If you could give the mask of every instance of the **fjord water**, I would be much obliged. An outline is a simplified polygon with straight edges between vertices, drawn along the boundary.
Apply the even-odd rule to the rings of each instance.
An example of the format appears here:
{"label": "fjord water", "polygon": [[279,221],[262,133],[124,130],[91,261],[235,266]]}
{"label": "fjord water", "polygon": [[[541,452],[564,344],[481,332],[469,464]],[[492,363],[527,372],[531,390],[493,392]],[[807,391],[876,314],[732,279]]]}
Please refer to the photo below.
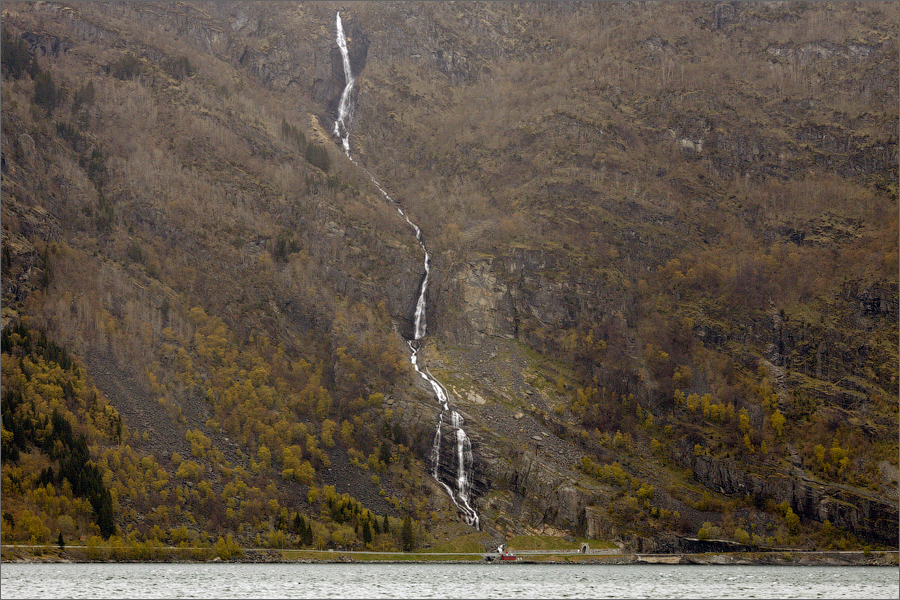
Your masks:
{"label": "fjord water", "polygon": [[[416,239],[424,254],[424,273],[419,288],[414,316],[413,339],[408,341],[411,363],[415,370],[431,387],[441,407],[431,451],[432,476],[444,489],[468,525],[480,530],[480,518],[469,502],[473,477],[473,460],[470,442],[464,428],[464,420],[459,413],[450,409],[449,397],[444,387],[427,369],[421,368],[418,362],[418,354],[427,331],[426,308],[427,291],[431,267],[431,257],[425,245],[421,229],[412,221],[399,205],[384,189],[370,172],[355,161],[351,155],[349,142],[351,114],[351,93],[356,80],[352,72],[347,41],[339,11],[336,15],[336,41],[341,53],[345,79],[345,84],[338,107],[338,113],[332,131],[340,140],[345,154],[350,161],[364,172],[386,200],[395,205],[399,214],[413,229]],[[440,446],[442,439],[441,429],[445,415],[449,415],[450,426],[456,430],[456,484],[454,490],[440,479],[441,455]]]}
{"label": "fjord water", "polygon": [[6,563],[0,567],[2,598],[16,598],[774,598],[897,598],[900,574],[898,567],[727,566],[475,564],[252,564],[205,563],[201,564],[113,563],[43,564]]}

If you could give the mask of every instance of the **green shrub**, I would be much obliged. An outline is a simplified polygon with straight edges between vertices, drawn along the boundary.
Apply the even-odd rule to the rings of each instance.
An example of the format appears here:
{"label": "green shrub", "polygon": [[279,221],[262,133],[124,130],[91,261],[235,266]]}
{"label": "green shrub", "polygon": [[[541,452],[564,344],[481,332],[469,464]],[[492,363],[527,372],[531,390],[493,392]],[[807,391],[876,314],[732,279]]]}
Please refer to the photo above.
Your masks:
{"label": "green shrub", "polygon": [[177,58],[167,58],[163,61],[162,66],[163,70],[175,79],[180,80],[191,77],[194,72],[194,70],[187,56],[182,56]]}
{"label": "green shrub", "polygon": [[132,79],[140,73],[140,64],[138,59],[133,54],[128,53],[110,65],[110,74],[115,77],[121,80],[125,80]]}

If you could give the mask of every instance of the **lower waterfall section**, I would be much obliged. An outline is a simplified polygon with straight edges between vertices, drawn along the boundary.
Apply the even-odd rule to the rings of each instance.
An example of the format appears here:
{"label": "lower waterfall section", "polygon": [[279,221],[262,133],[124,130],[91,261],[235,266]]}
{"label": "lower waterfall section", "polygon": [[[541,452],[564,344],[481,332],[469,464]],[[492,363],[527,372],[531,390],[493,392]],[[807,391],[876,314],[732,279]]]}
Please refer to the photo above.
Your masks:
{"label": "lower waterfall section", "polygon": [[[431,450],[432,474],[435,480],[444,488],[467,523],[480,530],[480,520],[478,514],[471,505],[471,494],[474,475],[473,458],[469,439],[463,428],[464,420],[458,412],[450,410],[448,396],[442,384],[426,370],[424,371],[419,367],[417,358],[419,348],[417,339],[409,342],[411,353],[411,361],[415,369],[431,386],[441,406]],[[455,429],[457,463],[453,477],[455,481],[455,489],[451,488],[441,477],[443,470],[453,471],[450,466],[441,465],[442,426],[445,415],[449,415],[450,427]]]}
{"label": "lower waterfall section", "polygon": [[[441,407],[431,451],[432,475],[446,492],[468,525],[480,530],[480,517],[471,505],[471,495],[474,476],[473,458],[470,441],[463,427],[465,421],[457,412],[450,409],[449,398],[444,386],[425,369],[419,368],[418,354],[426,334],[427,291],[431,268],[431,258],[425,245],[421,229],[406,215],[400,204],[389,195],[367,169],[355,161],[350,154],[349,134],[350,128],[350,92],[356,80],[351,71],[347,43],[339,11],[336,20],[336,39],[341,52],[345,78],[345,84],[333,129],[334,134],[339,138],[345,154],[352,163],[362,170],[386,200],[394,204],[399,214],[413,229],[417,240],[424,253],[424,274],[418,292],[414,317],[414,339],[407,341],[411,352],[410,361],[417,373],[429,383]],[[449,416],[449,426],[455,429],[455,465],[441,465],[442,426],[445,414]],[[451,480],[455,484],[452,488],[444,479]],[[451,473],[449,477],[442,476],[445,471]]]}

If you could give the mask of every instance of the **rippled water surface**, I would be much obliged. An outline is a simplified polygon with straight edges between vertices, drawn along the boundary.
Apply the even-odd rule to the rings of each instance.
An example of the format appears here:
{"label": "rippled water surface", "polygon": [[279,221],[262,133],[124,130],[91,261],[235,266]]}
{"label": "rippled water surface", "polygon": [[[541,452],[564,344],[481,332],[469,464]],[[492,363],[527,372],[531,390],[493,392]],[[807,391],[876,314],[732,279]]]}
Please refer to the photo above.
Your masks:
{"label": "rippled water surface", "polygon": [[900,569],[889,567],[767,567],[743,566],[591,565],[337,564],[96,564],[6,564],[0,566],[0,586],[3,598],[749,598],[897,598],[900,587]]}

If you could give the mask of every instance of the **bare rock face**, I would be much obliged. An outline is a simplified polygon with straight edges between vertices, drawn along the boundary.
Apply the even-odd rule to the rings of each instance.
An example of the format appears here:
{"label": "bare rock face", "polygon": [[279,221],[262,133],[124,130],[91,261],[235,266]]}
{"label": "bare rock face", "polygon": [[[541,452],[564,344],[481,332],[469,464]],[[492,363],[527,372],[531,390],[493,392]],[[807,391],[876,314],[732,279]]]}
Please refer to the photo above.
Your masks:
{"label": "bare rock face", "polygon": [[59,57],[59,55],[67,52],[72,46],[71,41],[67,39],[47,34],[41,34],[34,32],[27,32],[22,36],[29,44],[33,54],[40,50],[41,55],[46,56]]}
{"label": "bare rock face", "polygon": [[[580,321],[593,318],[612,311],[614,303],[620,302],[615,284],[604,290],[595,282],[568,279],[560,275],[569,271],[572,266],[553,255],[541,252],[519,252],[512,256],[479,259],[459,265],[437,262],[434,297],[436,317],[442,335],[456,343],[477,344],[489,336],[532,342],[539,347],[546,344],[544,329],[566,329],[577,326]],[[445,308],[450,306],[455,307],[452,315]]]}
{"label": "bare rock face", "polygon": [[889,545],[895,542],[898,534],[898,505],[873,497],[867,497],[857,490],[815,481],[805,476],[791,476],[778,472],[763,474],[749,473],[729,459],[718,459],[707,456],[695,456],[686,452],[682,457],[690,467],[699,481],[711,489],[731,495],[755,498],[770,498],[777,502],[787,502],[795,513],[803,519],[810,519],[822,522],[827,520],[834,525],[854,532],[861,537],[876,543]]}
{"label": "bare rock face", "polygon": [[485,336],[494,336],[511,338],[516,335],[516,322],[513,302],[509,285],[497,276],[489,259],[465,264],[460,270],[448,276],[443,283],[445,289],[459,290],[461,297],[458,306],[460,311],[452,324],[448,323],[447,332],[456,337],[454,342],[466,344],[478,344]]}
{"label": "bare rock face", "polygon": [[479,446],[480,467],[485,470],[484,478],[503,483],[477,499],[477,507],[485,514],[487,522],[493,523],[507,535],[518,535],[548,529],[566,532],[579,531],[593,531],[597,533],[603,528],[602,517],[591,519],[594,504],[597,499],[596,491],[586,489],[567,473],[563,473],[533,452],[527,450],[511,458],[495,454],[486,447]]}
{"label": "bare rock face", "polygon": [[843,291],[843,297],[857,306],[861,317],[875,317],[894,318],[900,308],[900,300],[896,283],[880,281],[863,287],[856,282],[848,282]]}
{"label": "bare rock face", "polygon": [[[238,61],[267,85],[277,90],[295,90],[299,93],[309,94],[318,101],[327,103],[340,94],[341,86],[340,81],[332,77],[335,49],[323,41],[322,46],[315,49],[312,56],[298,56],[300,46],[294,46],[289,38],[283,38],[274,46],[245,45],[238,55]],[[340,65],[339,50],[337,60]]]}

